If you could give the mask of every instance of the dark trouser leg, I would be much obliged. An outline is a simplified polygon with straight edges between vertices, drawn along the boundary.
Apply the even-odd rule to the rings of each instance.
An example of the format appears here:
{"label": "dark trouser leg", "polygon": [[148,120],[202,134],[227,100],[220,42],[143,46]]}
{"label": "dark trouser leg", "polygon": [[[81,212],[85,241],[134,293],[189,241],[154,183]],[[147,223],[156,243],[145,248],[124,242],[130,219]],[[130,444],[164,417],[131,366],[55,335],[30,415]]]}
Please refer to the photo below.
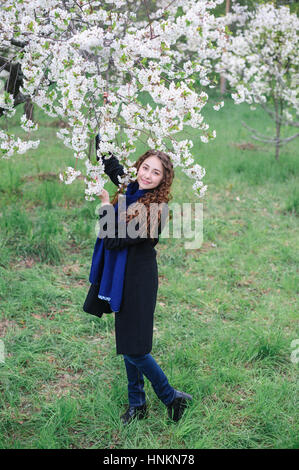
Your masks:
{"label": "dark trouser leg", "polygon": [[144,382],[143,375],[136,366],[129,361],[124,354],[124,359],[127,373],[128,381],[128,397],[130,406],[140,406],[144,404],[146,400],[145,401]]}
{"label": "dark trouser leg", "polygon": [[141,373],[146,376],[151,383],[155,392],[160,400],[167,406],[173,401],[176,395],[175,388],[171,387],[166,376],[160,367],[154,359],[150,354],[140,356],[124,355],[125,361],[136,367]]}

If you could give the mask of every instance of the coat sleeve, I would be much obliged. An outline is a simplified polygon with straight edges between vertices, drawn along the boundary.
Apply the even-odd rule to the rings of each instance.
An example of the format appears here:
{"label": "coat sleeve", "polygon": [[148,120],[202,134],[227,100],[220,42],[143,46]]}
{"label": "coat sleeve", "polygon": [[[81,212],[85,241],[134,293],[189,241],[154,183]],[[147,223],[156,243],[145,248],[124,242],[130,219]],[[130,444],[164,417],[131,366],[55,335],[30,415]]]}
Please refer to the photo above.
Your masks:
{"label": "coat sleeve", "polygon": [[[121,185],[118,179],[118,175],[123,177],[124,173],[123,167],[119,162],[117,158],[109,152],[110,157],[108,158],[105,157],[105,154],[102,154],[101,157],[105,169],[105,173],[109,176],[111,180],[116,186],[117,186]],[[101,139],[99,133],[96,137],[96,151],[97,153],[99,147],[99,143]],[[97,161],[100,158],[96,155]]]}

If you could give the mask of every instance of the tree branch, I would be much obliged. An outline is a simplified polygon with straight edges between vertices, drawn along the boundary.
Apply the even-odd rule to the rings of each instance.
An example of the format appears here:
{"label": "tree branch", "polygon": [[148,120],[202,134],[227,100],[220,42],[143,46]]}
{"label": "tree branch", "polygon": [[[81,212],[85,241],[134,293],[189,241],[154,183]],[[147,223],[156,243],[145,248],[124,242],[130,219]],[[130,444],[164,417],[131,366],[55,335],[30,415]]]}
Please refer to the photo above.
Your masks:
{"label": "tree branch", "polygon": [[[256,130],[247,125],[245,122],[242,122],[242,125],[248,129],[251,133],[251,137],[255,140],[261,141],[267,143],[276,144],[278,139],[274,138],[270,138],[267,136],[265,136],[260,133]],[[279,139],[278,144],[280,146],[298,137],[299,133],[297,133],[292,136],[283,139]]]}
{"label": "tree branch", "polygon": [[[299,121],[295,121],[295,122],[287,120],[286,118],[283,118],[280,114],[279,119],[279,123],[283,125],[283,124],[288,125],[295,127],[299,127]],[[265,111],[274,119],[275,119],[275,113],[263,103],[260,103],[260,104]]]}

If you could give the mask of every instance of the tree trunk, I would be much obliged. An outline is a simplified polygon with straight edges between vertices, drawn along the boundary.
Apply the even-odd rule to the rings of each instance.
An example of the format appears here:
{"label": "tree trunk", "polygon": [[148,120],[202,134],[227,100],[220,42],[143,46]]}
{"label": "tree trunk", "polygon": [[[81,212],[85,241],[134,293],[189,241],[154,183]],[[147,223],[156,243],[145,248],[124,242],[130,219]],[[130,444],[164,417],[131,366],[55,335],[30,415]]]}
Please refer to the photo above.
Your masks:
{"label": "tree trunk", "polygon": [[276,144],[275,157],[277,162],[279,160],[280,142],[280,138],[281,122],[278,107],[278,103],[276,99],[275,102],[275,115],[276,133]]}
{"label": "tree trunk", "polygon": [[226,92],[226,80],[224,76],[222,74],[220,77],[220,91],[222,95]]}
{"label": "tree trunk", "polygon": [[30,121],[34,122],[34,118],[33,113],[34,115],[34,105],[31,100],[32,99],[26,99],[24,106],[24,112],[26,115],[27,120],[32,120]]}
{"label": "tree trunk", "polygon": [[276,140],[276,144],[275,157],[278,162],[279,159],[279,154],[280,148],[278,140]]}

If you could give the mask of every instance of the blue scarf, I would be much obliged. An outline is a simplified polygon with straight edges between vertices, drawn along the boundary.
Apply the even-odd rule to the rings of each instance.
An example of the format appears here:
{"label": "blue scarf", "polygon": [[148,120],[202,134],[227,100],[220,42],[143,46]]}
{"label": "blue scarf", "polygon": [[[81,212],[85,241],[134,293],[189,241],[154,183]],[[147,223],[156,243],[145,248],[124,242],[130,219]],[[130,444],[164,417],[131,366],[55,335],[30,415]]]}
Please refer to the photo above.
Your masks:
{"label": "blue scarf", "polygon": [[[122,298],[124,278],[128,251],[128,246],[120,250],[108,250],[104,248],[103,238],[97,237],[94,249],[89,279],[91,284],[100,284],[98,297],[108,301],[113,312],[119,312]],[[147,192],[148,190],[144,189],[140,189],[137,181],[128,184],[126,192],[126,208]],[[118,202],[114,207],[116,219],[117,221],[118,213]]]}

